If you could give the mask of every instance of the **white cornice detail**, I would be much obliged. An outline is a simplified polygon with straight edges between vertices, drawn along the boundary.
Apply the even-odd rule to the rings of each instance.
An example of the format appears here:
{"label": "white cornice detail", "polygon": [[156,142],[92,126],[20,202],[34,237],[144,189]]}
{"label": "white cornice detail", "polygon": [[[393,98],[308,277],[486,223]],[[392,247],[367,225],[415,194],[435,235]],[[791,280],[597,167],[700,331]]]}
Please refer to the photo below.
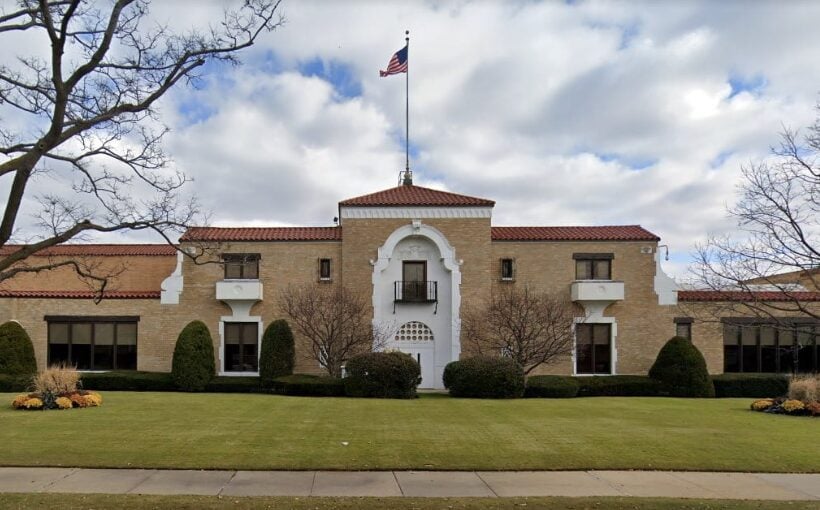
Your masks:
{"label": "white cornice detail", "polygon": [[349,207],[341,206],[340,211],[341,219],[385,219],[396,218],[403,219],[426,218],[492,218],[492,207]]}

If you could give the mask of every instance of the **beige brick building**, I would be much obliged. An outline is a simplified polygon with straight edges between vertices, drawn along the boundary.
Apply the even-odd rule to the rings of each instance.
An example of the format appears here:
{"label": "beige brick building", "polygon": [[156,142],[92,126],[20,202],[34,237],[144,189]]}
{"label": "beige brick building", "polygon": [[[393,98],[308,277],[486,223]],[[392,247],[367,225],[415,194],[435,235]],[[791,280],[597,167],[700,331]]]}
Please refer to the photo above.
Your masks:
{"label": "beige brick building", "polygon": [[[65,245],[39,253],[38,257],[77,258],[112,276],[101,301],[96,303],[94,292],[68,268],[16,278],[0,284],[0,320],[18,320],[32,336],[39,365],[66,360],[85,370],[122,370],[169,371],[176,336],[190,320],[204,320],[213,335],[218,371],[224,375],[256,375],[260,340],[265,326],[284,316],[279,301],[290,286],[344,286],[369,298],[374,323],[391,326],[389,347],[408,352],[420,362],[424,387],[442,387],[441,376],[446,364],[472,351],[460,331],[463,310],[483,303],[495,289],[519,285],[564,295],[576,303],[575,345],[572,356],[537,372],[583,375],[646,374],[664,342],[676,334],[688,335],[705,355],[710,372],[814,370],[820,366],[819,326],[806,316],[790,317],[790,332],[733,308],[716,305],[748,298],[701,291],[682,291],[662,271],[658,236],[638,226],[548,227],[492,227],[493,201],[418,187],[407,181],[401,186],[340,202],[338,227],[246,228],[192,228],[181,237],[178,247],[163,245]],[[297,372],[320,373],[319,364],[308,356],[304,339],[297,337]],[[817,291],[801,294],[811,306],[820,301]],[[774,302],[782,296],[767,296]]]}

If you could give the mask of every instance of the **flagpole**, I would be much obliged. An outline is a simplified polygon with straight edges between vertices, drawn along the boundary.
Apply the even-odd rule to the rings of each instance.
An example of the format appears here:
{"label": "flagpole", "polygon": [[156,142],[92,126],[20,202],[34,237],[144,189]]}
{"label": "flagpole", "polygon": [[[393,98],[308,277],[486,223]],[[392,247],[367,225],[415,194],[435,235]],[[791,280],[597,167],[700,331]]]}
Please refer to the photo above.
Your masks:
{"label": "flagpole", "polygon": [[406,30],[407,64],[408,62],[408,66],[406,74],[406,171],[409,175],[410,166],[409,168],[409,30]]}

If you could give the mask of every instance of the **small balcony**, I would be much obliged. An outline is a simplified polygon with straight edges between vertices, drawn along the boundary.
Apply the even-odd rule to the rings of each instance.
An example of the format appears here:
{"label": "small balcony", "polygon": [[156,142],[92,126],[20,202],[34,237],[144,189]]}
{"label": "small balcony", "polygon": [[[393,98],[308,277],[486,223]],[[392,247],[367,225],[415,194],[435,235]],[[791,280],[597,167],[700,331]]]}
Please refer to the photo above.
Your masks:
{"label": "small balcony", "polygon": [[438,301],[437,290],[437,281],[396,281],[394,284],[394,303],[434,303]]}
{"label": "small balcony", "polygon": [[216,299],[224,301],[258,301],[263,299],[263,284],[258,280],[224,280],[216,282]]}
{"label": "small balcony", "polygon": [[624,299],[624,283],[620,281],[598,280],[580,280],[572,283],[571,288],[571,297],[573,301],[580,302],[610,302],[619,301]]}

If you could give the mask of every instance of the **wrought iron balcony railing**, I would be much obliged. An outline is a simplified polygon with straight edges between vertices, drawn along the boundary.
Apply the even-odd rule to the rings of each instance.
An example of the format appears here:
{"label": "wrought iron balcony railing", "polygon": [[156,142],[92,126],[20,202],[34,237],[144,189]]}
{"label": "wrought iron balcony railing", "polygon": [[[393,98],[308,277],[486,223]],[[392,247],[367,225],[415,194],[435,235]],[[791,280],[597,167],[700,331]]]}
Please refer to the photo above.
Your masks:
{"label": "wrought iron balcony railing", "polygon": [[438,301],[437,290],[437,281],[396,281],[394,284],[394,302],[403,303],[433,303]]}

